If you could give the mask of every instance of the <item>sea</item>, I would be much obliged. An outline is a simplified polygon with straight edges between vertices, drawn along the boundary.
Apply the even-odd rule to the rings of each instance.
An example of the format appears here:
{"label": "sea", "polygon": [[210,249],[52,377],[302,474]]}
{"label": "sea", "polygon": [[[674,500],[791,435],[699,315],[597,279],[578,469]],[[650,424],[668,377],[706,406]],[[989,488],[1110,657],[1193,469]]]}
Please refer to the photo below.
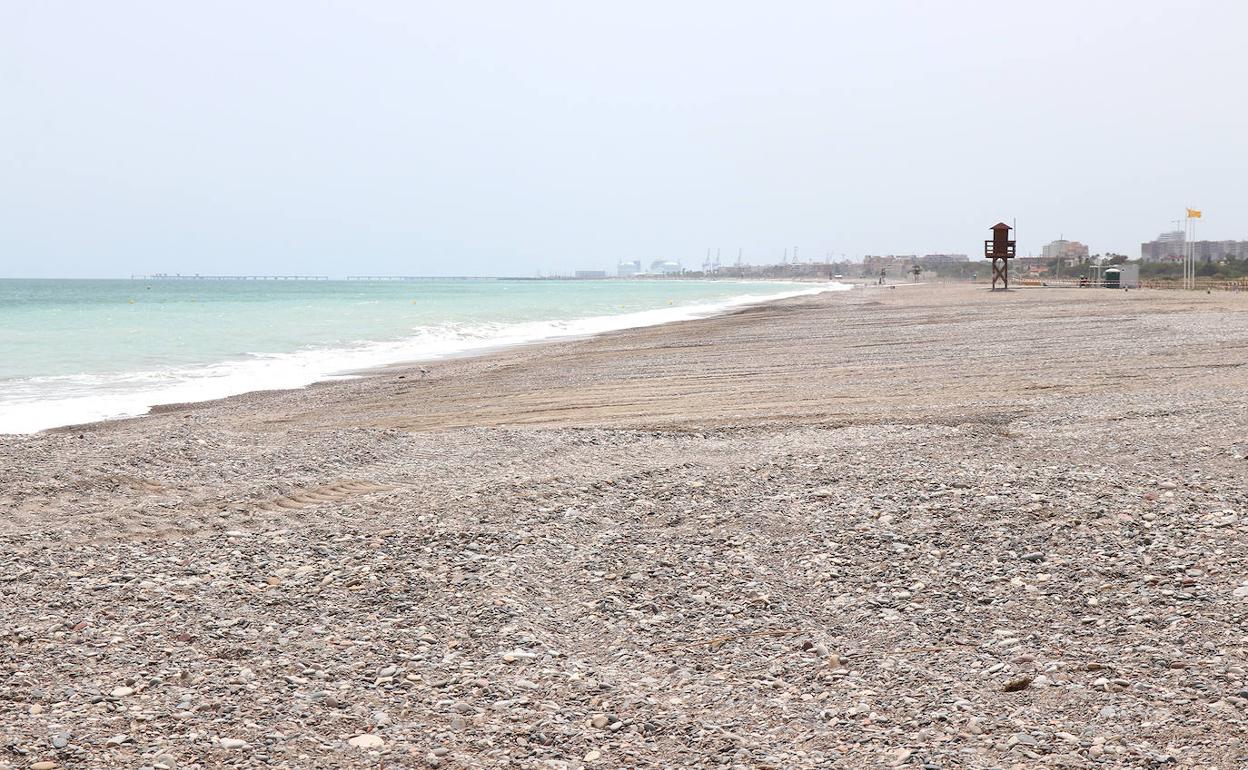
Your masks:
{"label": "sea", "polygon": [[255,390],[299,388],[321,380],[358,376],[363,371],[388,364],[427,361],[546,340],[581,336],[708,316],[762,300],[844,289],[848,285],[718,280],[518,280],[500,279],[369,281],[255,280],[5,280],[0,280],[0,433],[30,433],[53,427],[145,414],[154,405],[208,400]]}

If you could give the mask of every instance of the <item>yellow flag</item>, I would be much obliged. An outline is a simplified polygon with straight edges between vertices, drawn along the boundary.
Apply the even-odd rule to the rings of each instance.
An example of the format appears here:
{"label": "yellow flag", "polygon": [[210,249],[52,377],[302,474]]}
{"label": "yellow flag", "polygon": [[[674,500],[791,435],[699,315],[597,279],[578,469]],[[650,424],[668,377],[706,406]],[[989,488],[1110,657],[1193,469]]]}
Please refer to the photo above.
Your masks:
{"label": "yellow flag", "polygon": [[1200,210],[1193,209],[1191,208],[1187,208],[1187,218],[1201,218],[1202,214]]}

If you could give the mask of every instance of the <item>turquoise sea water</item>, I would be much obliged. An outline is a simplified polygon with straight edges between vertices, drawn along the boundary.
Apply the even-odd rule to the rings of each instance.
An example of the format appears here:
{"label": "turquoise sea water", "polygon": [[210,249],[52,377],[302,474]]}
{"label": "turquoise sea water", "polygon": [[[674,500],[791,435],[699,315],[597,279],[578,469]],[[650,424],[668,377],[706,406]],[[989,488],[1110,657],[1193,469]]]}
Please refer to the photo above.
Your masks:
{"label": "turquoise sea water", "polygon": [[529,281],[480,279],[373,282],[336,281],[0,280],[0,432],[27,432],[65,424],[139,414],[156,404],[210,399],[258,389],[299,387],[320,380],[394,362],[420,360],[563,336],[581,335],[707,315],[759,299],[833,289],[840,286],[726,281]]}

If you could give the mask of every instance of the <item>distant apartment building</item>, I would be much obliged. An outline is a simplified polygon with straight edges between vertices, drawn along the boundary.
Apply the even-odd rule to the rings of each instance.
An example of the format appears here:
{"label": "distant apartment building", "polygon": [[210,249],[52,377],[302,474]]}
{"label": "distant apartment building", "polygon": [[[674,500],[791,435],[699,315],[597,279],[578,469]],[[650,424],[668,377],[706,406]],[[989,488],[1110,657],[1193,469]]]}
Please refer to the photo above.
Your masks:
{"label": "distant apartment building", "polygon": [[899,269],[906,269],[918,263],[917,255],[865,255],[863,263],[863,271],[867,274],[877,274],[882,270],[889,272],[895,272]]}
{"label": "distant apartment building", "polygon": [[927,254],[917,259],[917,264],[927,269],[938,269],[942,267],[947,267],[958,264],[964,264],[970,262],[967,254]]}
{"label": "distant apartment building", "polygon": [[1220,262],[1228,258],[1243,259],[1248,259],[1248,241],[1223,240],[1225,241],[1196,241],[1191,244],[1196,261],[1213,262]]}
{"label": "distant apartment building", "polygon": [[1186,238],[1183,230],[1161,233],[1155,240],[1141,244],[1141,260],[1148,262],[1152,262],[1182,259],[1185,252]]}
{"label": "distant apartment building", "polygon": [[[1248,241],[1244,240],[1236,241],[1232,240],[1212,241],[1192,241],[1190,245],[1194,259],[1199,262],[1220,262],[1229,258],[1240,259],[1248,259]],[[1175,261],[1181,260],[1188,245],[1182,231],[1175,231],[1161,234],[1157,240],[1141,244],[1141,259],[1146,262]]]}
{"label": "distant apartment building", "polygon": [[607,277],[607,271],[603,270],[576,270],[574,276],[578,279],[601,279]]}
{"label": "distant apartment building", "polygon": [[639,275],[643,272],[641,259],[629,261],[620,261],[617,266],[617,276],[622,277],[631,277]]}
{"label": "distant apartment building", "polygon": [[1049,243],[1042,248],[1042,258],[1049,259],[1080,260],[1087,259],[1089,252],[1088,246],[1080,242],[1059,239]]}
{"label": "distant apartment building", "polygon": [[650,272],[655,274],[666,275],[679,274],[684,271],[679,262],[675,261],[656,259],[650,264]]}

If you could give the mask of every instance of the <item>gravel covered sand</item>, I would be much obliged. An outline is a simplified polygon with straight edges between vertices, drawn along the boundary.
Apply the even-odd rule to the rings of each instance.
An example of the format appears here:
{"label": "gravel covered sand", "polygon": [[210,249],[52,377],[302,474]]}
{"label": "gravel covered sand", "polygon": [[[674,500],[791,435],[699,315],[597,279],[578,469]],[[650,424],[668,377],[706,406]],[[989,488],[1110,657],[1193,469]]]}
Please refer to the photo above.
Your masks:
{"label": "gravel covered sand", "polygon": [[779,301],[731,315],[432,364],[350,381],[161,410],[156,416],[0,440],[0,768],[538,768],[711,767],[741,768],[1246,767],[1248,702],[1248,295],[1034,289],[994,295],[980,289],[906,285]]}

